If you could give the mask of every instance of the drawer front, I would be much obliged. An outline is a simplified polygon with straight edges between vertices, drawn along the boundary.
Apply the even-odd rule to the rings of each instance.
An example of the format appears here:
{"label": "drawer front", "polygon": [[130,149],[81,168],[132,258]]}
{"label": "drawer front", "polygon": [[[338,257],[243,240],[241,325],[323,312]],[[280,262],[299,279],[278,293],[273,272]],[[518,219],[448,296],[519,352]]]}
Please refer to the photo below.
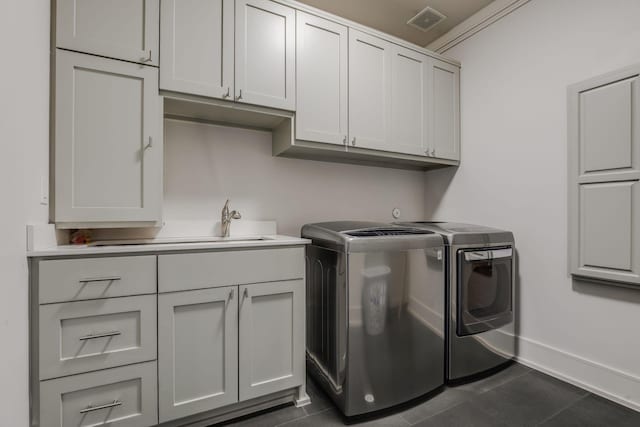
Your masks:
{"label": "drawer front", "polygon": [[40,261],[38,265],[39,291],[39,300],[40,304],[122,296],[156,293],[156,255],[144,256],[54,260]]}
{"label": "drawer front", "polygon": [[178,291],[282,280],[299,279],[304,277],[305,263],[303,246],[291,248],[267,249],[200,253],[160,255],[158,258],[159,292]]}
{"label": "drawer front", "polygon": [[157,349],[157,295],[145,295],[132,297],[95,300],[43,305],[39,309],[40,380],[42,380],[156,359]]}
{"label": "drawer front", "polygon": [[157,424],[157,394],[156,361],[139,364],[40,382],[40,427],[71,427],[106,425],[117,427],[145,427]]}

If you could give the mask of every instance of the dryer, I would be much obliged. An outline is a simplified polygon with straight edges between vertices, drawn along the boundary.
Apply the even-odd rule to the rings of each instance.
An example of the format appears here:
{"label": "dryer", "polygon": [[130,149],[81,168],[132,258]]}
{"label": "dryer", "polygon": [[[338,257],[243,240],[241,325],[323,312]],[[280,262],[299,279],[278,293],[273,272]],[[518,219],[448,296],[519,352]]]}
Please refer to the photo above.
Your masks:
{"label": "dryer", "polygon": [[449,382],[461,381],[496,369],[512,360],[515,354],[516,342],[514,327],[514,238],[512,232],[478,225],[431,221],[396,223],[400,225],[432,231],[444,237],[446,248],[446,377]]}

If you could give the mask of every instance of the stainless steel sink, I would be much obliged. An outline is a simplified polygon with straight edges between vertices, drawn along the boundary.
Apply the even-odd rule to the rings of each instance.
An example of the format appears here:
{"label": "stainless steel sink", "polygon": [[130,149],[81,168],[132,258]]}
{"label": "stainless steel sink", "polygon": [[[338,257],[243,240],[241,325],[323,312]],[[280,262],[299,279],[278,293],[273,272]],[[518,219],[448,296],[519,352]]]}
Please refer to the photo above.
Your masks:
{"label": "stainless steel sink", "polygon": [[213,242],[249,242],[273,240],[273,238],[261,236],[244,236],[228,237],[206,236],[200,237],[190,237],[168,238],[146,239],[109,240],[97,241],[89,243],[88,246],[96,247],[107,246],[141,245],[162,244],[202,243]]}

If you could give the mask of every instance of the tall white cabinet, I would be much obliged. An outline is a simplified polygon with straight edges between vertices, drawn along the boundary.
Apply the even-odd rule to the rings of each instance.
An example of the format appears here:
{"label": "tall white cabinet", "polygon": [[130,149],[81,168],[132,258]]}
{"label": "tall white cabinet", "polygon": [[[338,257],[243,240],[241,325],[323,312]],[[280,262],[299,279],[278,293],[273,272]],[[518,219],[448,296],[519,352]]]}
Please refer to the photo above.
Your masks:
{"label": "tall white cabinet", "polygon": [[427,146],[429,156],[433,157],[460,160],[460,120],[459,67],[440,61],[436,62],[432,61],[431,66],[430,79],[432,100],[428,123],[430,133],[429,142]]}
{"label": "tall white cabinet", "polygon": [[56,57],[55,125],[55,221],[61,226],[132,223],[155,223],[161,220],[162,182],[162,154],[161,99],[157,92],[158,68],[62,50],[57,50]]}

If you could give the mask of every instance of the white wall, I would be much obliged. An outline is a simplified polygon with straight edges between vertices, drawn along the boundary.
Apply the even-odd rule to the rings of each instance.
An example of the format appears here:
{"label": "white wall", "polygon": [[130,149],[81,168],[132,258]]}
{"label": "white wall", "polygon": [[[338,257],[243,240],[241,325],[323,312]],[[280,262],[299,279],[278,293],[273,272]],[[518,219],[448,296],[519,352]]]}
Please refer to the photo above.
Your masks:
{"label": "white wall", "polygon": [[424,212],[424,172],[271,157],[271,133],[258,131],[170,120],[165,120],[165,197],[163,215],[165,220],[210,220],[214,222],[220,221],[220,212],[227,197],[231,199],[231,207],[240,211],[244,219],[261,220],[277,220],[279,233],[298,236],[303,223],[344,219],[392,220],[391,212],[394,207],[400,208],[404,219],[421,218]]}
{"label": "white wall", "polygon": [[20,427],[28,425],[28,296],[25,231],[25,223],[43,223],[47,221],[47,207],[39,204],[41,176],[48,176],[49,52],[49,2],[41,0],[21,0],[8,3],[0,17],[0,48],[3,58],[0,73],[0,184],[0,249],[0,346],[0,426],[13,426]]}
{"label": "white wall", "polygon": [[636,0],[601,1],[597,0],[534,0],[444,54],[462,61],[461,89],[462,156],[460,169],[429,172],[426,179],[426,217],[484,224],[513,230],[519,255],[521,359],[526,362],[640,410],[640,291],[571,281],[567,268],[567,195],[566,88],[569,84],[640,61],[640,2]]}

